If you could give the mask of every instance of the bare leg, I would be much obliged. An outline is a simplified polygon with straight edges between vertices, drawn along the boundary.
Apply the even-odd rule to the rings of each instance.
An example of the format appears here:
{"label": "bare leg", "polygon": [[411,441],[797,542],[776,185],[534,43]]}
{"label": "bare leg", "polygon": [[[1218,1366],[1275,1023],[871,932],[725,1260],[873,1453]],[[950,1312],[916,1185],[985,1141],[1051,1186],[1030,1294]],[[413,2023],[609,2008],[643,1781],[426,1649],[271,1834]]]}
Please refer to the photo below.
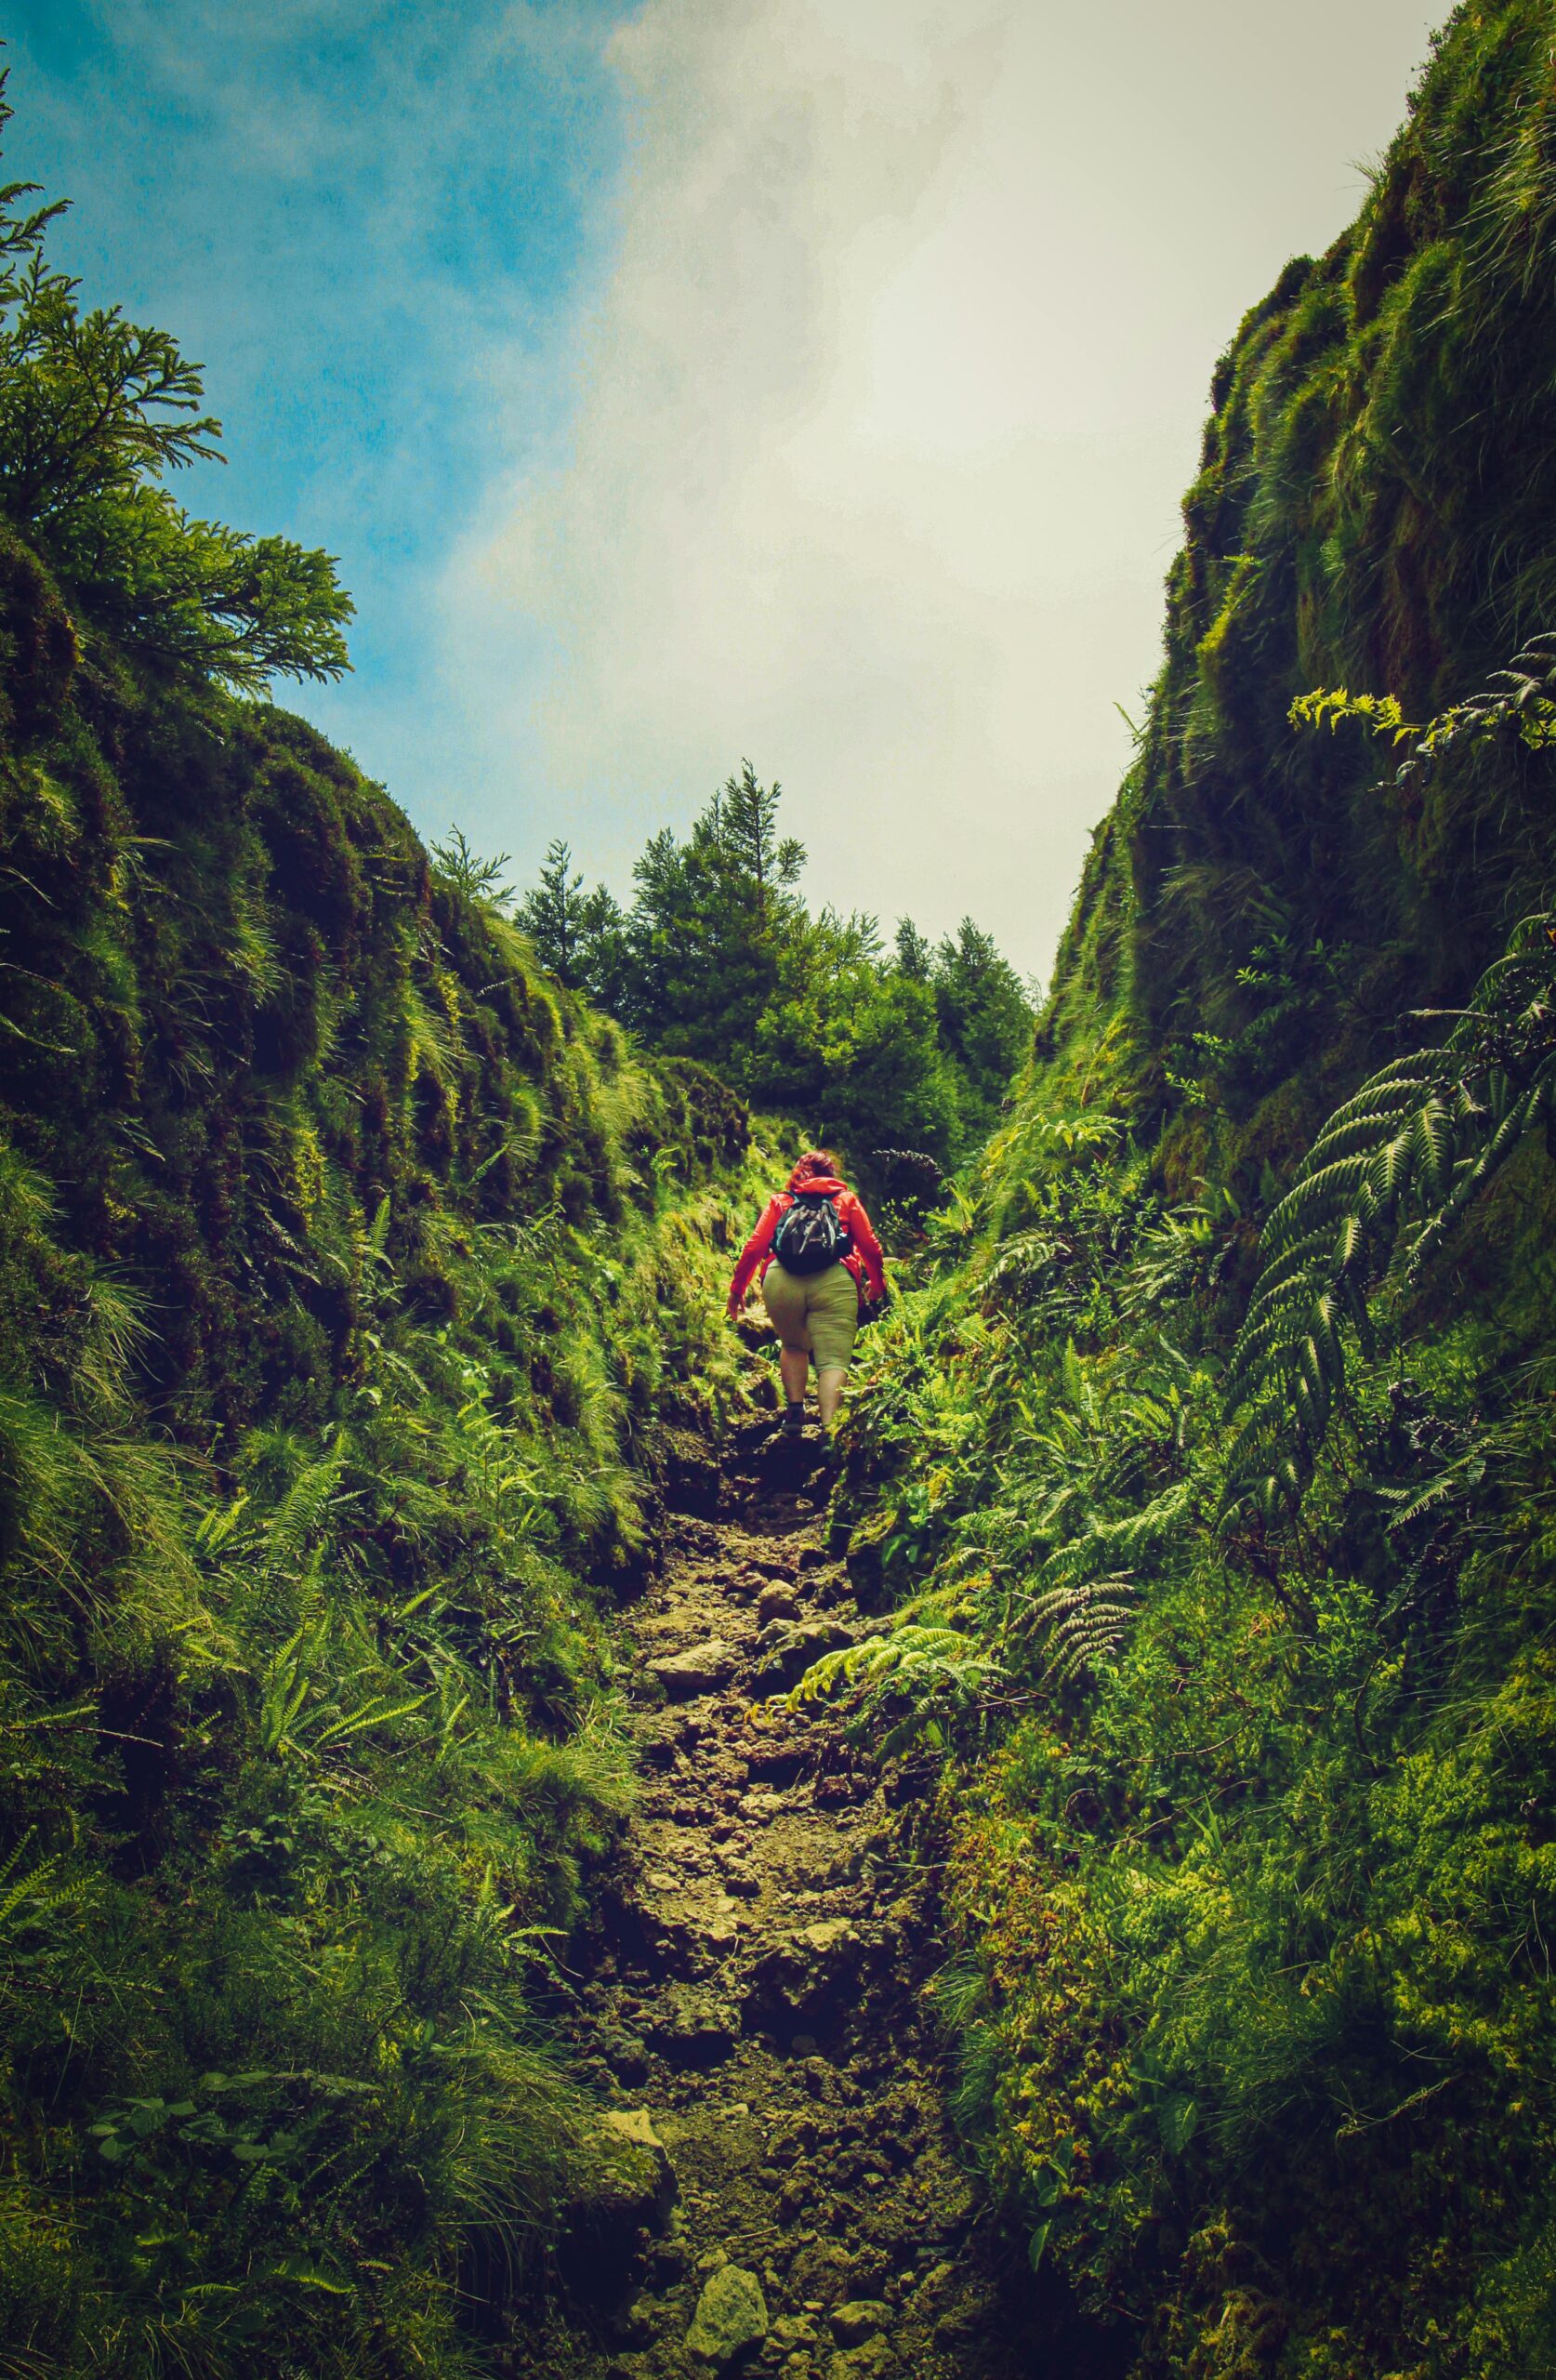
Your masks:
{"label": "bare leg", "polygon": [[782,1347],[780,1354],[780,1371],[786,1400],[791,1405],[802,1403],[806,1393],[810,1365],[809,1350]]}
{"label": "bare leg", "polygon": [[829,1367],[818,1374],[818,1399],[821,1421],[824,1429],[830,1430],[836,1419],[847,1376],[846,1367]]}

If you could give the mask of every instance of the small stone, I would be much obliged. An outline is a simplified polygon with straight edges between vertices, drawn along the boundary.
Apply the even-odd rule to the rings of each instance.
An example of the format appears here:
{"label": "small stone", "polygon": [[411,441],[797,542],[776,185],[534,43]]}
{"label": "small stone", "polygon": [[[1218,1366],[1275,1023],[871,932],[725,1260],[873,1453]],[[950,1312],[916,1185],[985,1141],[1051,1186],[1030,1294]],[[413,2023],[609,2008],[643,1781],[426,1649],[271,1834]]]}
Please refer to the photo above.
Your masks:
{"label": "small stone", "polygon": [[827,2369],[827,2380],[886,2380],[886,2376],[895,2366],[890,2344],[885,2336],[877,2334],[854,2347],[840,2350],[833,2355]]}
{"label": "small stone", "polygon": [[722,1639],[713,1638],[682,1653],[649,1662],[649,1673],[659,1682],[670,1700],[681,1700],[717,1690],[731,1675],[735,1666],[735,1653]]}
{"label": "small stone", "polygon": [[847,1919],[821,1920],[802,1929],[799,1937],[817,1957],[833,1958],[842,1952],[860,1947],[860,1937]]}
{"label": "small stone", "polygon": [[791,1589],[785,1585],[776,1583],[765,1587],[757,1598],[757,1616],[759,1623],[764,1626],[774,1620],[793,1620],[798,1618],[800,1606]]}
{"label": "small stone", "polygon": [[616,2344],[626,2351],[646,2348],[657,2334],[663,2320],[663,2309],[651,2298],[640,2297],[627,2307],[616,2322]]}
{"label": "small stone", "polygon": [[727,2262],[710,2276],[701,2294],[685,2343],[689,2355],[720,2371],[745,2350],[765,2338],[770,2326],[767,2307],[759,2281],[754,2273]]}
{"label": "small stone", "polygon": [[601,2035],[601,2049],[607,2065],[616,2080],[624,2083],[639,2083],[646,2079],[649,2063],[645,2043],[634,2035],[611,2031]]}

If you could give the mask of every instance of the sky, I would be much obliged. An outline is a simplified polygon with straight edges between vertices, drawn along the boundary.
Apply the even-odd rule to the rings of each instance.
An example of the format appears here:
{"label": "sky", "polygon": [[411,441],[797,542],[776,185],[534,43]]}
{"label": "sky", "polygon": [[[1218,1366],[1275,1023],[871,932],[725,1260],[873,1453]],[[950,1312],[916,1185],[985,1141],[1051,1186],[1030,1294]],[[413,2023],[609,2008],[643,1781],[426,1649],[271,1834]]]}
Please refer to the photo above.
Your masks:
{"label": "sky", "polygon": [[650,832],[685,826],[745,757],[785,787],[785,825],[809,845],[811,898],[945,932],[970,912],[1024,972],[1046,974],[1090,832],[1114,796],[1161,646],[1163,591],[1217,355],[1291,254],[1322,250],[1353,216],[1425,55],[1435,11],[1395,0],[12,0],[6,170],[73,200],[52,245],[86,297],[172,331],[203,364],[230,458],[179,476],[189,509],[330,550],[358,604],[349,679],[277,693],[353,752],[432,837],[455,825],[528,881],[553,836],[620,892]]}

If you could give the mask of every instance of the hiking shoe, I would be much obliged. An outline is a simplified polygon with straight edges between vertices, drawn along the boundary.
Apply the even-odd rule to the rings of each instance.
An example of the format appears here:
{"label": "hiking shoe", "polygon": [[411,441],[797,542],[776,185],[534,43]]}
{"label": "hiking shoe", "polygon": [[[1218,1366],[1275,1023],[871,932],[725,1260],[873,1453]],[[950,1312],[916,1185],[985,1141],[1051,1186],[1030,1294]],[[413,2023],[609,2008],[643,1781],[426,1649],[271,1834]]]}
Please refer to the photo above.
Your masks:
{"label": "hiking shoe", "polygon": [[784,1415],[783,1425],[784,1435],[797,1439],[804,1434],[805,1419],[803,1404],[794,1404],[787,1407]]}

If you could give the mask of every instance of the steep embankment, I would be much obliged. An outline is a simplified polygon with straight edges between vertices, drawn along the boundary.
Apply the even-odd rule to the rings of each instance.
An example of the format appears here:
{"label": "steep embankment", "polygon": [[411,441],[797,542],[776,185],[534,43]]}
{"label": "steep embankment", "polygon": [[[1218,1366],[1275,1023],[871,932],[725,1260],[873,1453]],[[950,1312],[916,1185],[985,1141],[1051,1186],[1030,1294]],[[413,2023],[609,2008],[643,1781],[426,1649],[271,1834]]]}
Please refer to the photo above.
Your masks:
{"label": "steep embankment", "polygon": [[[1167,650],[1134,768],[1092,851],[1022,1099],[868,1361],[833,1524],[858,1593],[897,1613],[873,1669],[831,1683],[941,1762],[954,1947],[940,2002],[959,2041],[969,2134],[1040,2270],[1061,2273],[1152,2380],[1470,2380],[1556,2371],[1556,2043],[1547,1950],[1556,1924],[1556,1686],[1549,1646],[1556,1595],[1556,1170],[1549,1161],[1556,932],[1548,915],[1460,1021],[1410,1011],[1462,1003],[1523,913],[1548,908],[1556,869],[1549,661],[1416,750],[1423,723],[1556,618],[1556,217],[1549,10],[1521,0],[1454,16],[1357,224],[1325,258],[1291,265],[1218,366],[1204,458],[1168,586]],[[1318,686],[1391,694],[1415,731],[1397,745],[1351,705],[1316,728],[1292,725],[1293,700]],[[1429,1053],[1372,1086],[1301,1168],[1316,1126],[1376,1066],[1426,1045]]]}
{"label": "steep embankment", "polygon": [[678,1429],[712,1427],[734,1399],[733,1365],[715,1338],[719,1274],[747,1133],[740,1104],[696,1067],[645,1067],[613,1027],[547,985],[511,928],[430,861],[390,800],[301,721],[128,658],[67,605],[36,555],[0,541],[0,2368],[24,2374],[466,2371],[468,2339],[512,2294],[514,2266],[554,2232],[591,2156],[582,2107],[534,2014],[551,1944],[574,1925],[633,1788],[607,1620],[616,1593],[650,1569]]}
{"label": "steep embankment", "polygon": [[1294,259],[1216,364],[1200,469],[1184,501],[1184,544],[1167,577],[1165,666],[1152,693],[1136,763],[1095,841],[1038,1038],[1049,1084],[1089,1104],[1119,1092],[1134,1121],[1161,1135],[1175,1183],[1291,1161],[1328,1100],[1393,1045],[1401,1011],[1461,997],[1521,914],[1543,905],[1553,866],[1547,761],[1536,748],[1468,747],[1436,771],[1385,784],[1400,758],[1356,729],[1294,734],[1291,701],[1314,687],[1391,694],[1415,722],[1468,695],[1556,616],[1556,164],[1549,12],[1536,0],[1506,0],[1452,16],[1358,220],[1323,258]]}

